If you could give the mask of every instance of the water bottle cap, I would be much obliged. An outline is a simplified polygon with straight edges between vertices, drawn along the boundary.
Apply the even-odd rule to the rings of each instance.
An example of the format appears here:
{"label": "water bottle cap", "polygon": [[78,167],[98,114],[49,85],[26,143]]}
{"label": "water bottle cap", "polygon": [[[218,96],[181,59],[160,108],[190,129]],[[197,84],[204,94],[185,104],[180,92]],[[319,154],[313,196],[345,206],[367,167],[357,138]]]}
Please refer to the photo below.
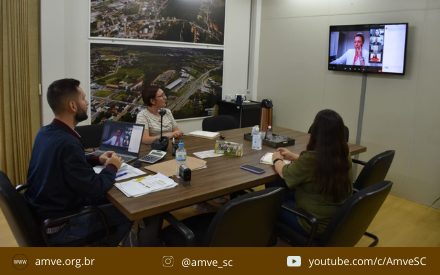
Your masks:
{"label": "water bottle cap", "polygon": [[184,147],[184,144],[181,140],[178,145],[180,147]]}

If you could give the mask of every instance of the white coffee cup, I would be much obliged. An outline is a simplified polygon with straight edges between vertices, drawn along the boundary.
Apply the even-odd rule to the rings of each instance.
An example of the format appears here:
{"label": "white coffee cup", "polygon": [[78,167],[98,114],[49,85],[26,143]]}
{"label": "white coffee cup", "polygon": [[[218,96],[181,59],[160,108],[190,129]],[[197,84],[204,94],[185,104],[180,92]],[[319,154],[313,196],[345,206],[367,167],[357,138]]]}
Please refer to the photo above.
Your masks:
{"label": "white coffee cup", "polygon": [[225,94],[225,101],[232,101],[232,96],[229,94]]}

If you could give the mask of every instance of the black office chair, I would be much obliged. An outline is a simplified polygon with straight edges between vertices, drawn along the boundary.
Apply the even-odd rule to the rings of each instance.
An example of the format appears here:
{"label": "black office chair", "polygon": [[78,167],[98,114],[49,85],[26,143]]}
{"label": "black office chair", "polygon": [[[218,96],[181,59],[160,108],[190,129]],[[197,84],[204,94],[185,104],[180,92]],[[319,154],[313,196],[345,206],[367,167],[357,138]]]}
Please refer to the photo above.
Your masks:
{"label": "black office chair", "polygon": [[394,150],[388,150],[377,155],[372,158],[367,162],[362,161],[354,159],[352,159],[353,163],[356,163],[364,166],[358,177],[356,179],[353,186],[355,192],[385,179],[394,158],[395,152]]}
{"label": "black office chair", "polygon": [[304,211],[295,209],[283,203],[283,208],[292,213],[302,218],[311,225],[312,229],[309,238],[298,233],[281,221],[277,221],[276,226],[276,232],[278,236],[294,246],[334,247],[351,247],[356,245],[359,241],[372,221],[382,205],[390,191],[393,183],[389,181],[382,181],[359,191],[348,199],[340,208],[330,222],[323,233],[320,238],[314,238],[318,227],[318,223],[315,217]]}
{"label": "black office chair", "polygon": [[93,125],[89,125],[79,126],[75,127],[75,131],[80,135],[84,146],[84,149],[90,149],[96,150],[93,148],[99,148],[101,142],[101,138],[104,127],[104,124],[91,124]]}
{"label": "black office chair", "polygon": [[[358,177],[356,179],[353,185],[354,194],[355,193],[371,185],[384,180],[388,172],[393,160],[395,154],[395,150],[389,150],[372,157],[368,162],[352,159],[353,163],[356,163],[364,166]],[[374,246],[378,243],[379,239],[376,235],[365,231],[365,235],[373,239],[373,241],[369,246]]]}
{"label": "black office chair", "polygon": [[[345,128],[345,132],[346,140],[348,143],[349,137],[349,129],[346,125]],[[309,135],[311,133],[311,129],[312,127],[311,125],[308,131]]]}
{"label": "black office chair", "polygon": [[269,245],[273,234],[274,225],[284,199],[285,193],[284,188],[278,187],[274,187],[244,195],[228,202],[216,213],[209,213],[195,216],[179,221],[169,213],[163,214],[163,217],[171,224],[159,233],[159,238],[164,246],[182,247],[185,246],[241,247],[263,247]]}
{"label": "black office chair", "polygon": [[239,128],[239,126],[236,120],[232,116],[228,115],[216,115],[218,116],[213,116],[205,118],[202,123],[202,130],[205,131],[209,131],[214,132],[227,130]]}
{"label": "black office chair", "polygon": [[55,219],[46,219],[41,226],[36,216],[34,216],[30,208],[21,196],[19,192],[27,188],[26,184],[18,186],[14,188],[8,177],[0,170],[0,206],[11,230],[17,242],[20,247],[39,247],[52,246],[46,233],[46,229],[67,221],[72,218],[92,213],[98,213],[102,218],[105,230],[97,232],[83,239],[76,240],[63,245],[64,247],[80,246],[84,246],[96,243],[108,237],[110,233],[106,220],[101,210],[96,207],[87,207],[73,213],[69,213],[62,217]]}

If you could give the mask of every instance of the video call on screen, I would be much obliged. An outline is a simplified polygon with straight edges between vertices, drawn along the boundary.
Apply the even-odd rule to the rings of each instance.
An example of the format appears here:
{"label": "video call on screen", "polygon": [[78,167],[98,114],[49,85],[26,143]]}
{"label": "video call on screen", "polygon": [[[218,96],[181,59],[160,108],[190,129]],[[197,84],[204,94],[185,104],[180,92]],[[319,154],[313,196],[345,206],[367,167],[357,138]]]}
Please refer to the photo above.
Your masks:
{"label": "video call on screen", "polygon": [[[358,25],[336,26],[330,26],[329,49],[329,70],[347,71],[400,74],[404,74],[406,44],[407,38],[407,24],[380,24],[376,25]],[[346,64],[338,63],[340,57],[351,49],[354,50],[354,36],[360,32],[364,37],[364,43],[361,50],[368,50],[368,58],[364,66],[360,65]]]}

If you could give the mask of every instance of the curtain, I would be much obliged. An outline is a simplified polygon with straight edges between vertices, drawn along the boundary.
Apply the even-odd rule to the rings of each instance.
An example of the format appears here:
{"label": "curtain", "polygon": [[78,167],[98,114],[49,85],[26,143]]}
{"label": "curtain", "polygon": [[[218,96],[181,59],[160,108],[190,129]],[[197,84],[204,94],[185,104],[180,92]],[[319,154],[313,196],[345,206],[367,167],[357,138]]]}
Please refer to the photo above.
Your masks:
{"label": "curtain", "polygon": [[1,0],[1,22],[0,39],[2,51],[0,58],[0,134],[0,170],[6,174],[14,185],[25,183],[34,138],[41,125],[39,85],[40,81],[39,15],[39,0]]}

